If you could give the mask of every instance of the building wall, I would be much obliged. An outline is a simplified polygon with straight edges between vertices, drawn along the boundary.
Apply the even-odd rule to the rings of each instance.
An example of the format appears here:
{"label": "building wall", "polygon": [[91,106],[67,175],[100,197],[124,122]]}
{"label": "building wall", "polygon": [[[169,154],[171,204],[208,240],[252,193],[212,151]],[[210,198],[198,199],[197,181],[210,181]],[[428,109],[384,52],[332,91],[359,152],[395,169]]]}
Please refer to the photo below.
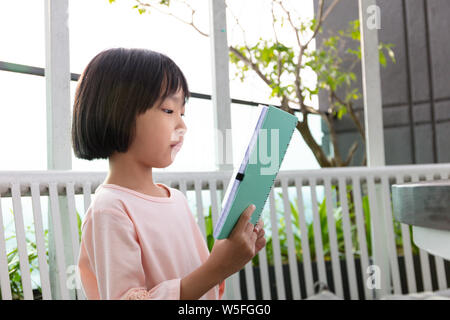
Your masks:
{"label": "building wall", "polygon": [[[377,4],[381,10],[381,28],[378,32],[380,42],[394,44],[396,63],[388,62],[386,67],[381,67],[381,78],[385,147],[386,164],[438,163],[450,162],[450,21],[450,0],[378,0]],[[318,36],[317,46],[333,30],[346,29],[348,21],[358,19],[358,0],[341,0],[325,22],[322,34]],[[345,116],[336,126],[341,155],[346,155],[348,149],[356,139],[363,143],[351,120]],[[320,93],[319,98],[319,106],[323,111],[329,106],[326,93]],[[359,148],[351,165],[361,165],[364,152],[363,148]],[[354,70],[358,79],[357,86],[362,94],[360,62]],[[363,101],[359,100],[355,105],[363,125]],[[329,146],[329,138],[326,125],[323,124],[324,137],[323,144]],[[326,0],[326,7],[332,0]]]}

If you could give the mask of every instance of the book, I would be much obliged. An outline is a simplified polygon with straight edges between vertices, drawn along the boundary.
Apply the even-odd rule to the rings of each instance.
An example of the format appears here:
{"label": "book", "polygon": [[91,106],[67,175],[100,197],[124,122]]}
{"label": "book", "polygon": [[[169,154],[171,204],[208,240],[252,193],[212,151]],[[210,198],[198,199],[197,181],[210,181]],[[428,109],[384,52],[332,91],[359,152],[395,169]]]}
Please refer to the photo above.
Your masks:
{"label": "book", "polygon": [[220,216],[214,230],[213,236],[217,239],[222,239],[227,238],[238,221],[241,214],[250,204],[254,204],[256,208],[252,214],[251,223],[255,225],[258,221],[270,193],[291,139],[298,122],[298,117],[273,106],[262,106],[257,123],[247,147],[240,166],[235,169],[228,184],[222,203]]}

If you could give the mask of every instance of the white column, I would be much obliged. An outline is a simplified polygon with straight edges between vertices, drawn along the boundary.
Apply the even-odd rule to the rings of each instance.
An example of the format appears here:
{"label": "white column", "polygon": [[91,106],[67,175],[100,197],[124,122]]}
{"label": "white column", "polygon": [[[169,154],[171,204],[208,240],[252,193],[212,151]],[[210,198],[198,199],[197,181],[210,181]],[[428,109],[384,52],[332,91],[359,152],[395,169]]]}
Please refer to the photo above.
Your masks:
{"label": "white column", "polygon": [[62,170],[71,169],[71,158],[72,160],[70,137],[71,120],[70,111],[70,71],[69,48],[68,11],[68,0],[61,0],[55,1],[49,0],[45,0],[45,28],[46,50],[46,66],[45,71],[46,85],[47,127],[47,165],[48,169],[58,169]]}
{"label": "white column", "polygon": [[[220,171],[233,171],[232,154],[231,123],[231,104],[229,82],[229,50],[227,41],[226,22],[226,5],[224,0],[209,0],[210,10],[210,30],[212,73],[212,96],[214,127],[215,149],[215,157],[216,169]],[[234,295],[233,280],[235,278],[239,279],[239,272],[226,279],[224,299],[239,299]],[[225,189],[221,193],[221,200],[224,197]],[[239,284],[239,281],[234,282]]]}
{"label": "white column", "polygon": [[[47,170],[70,170],[72,166],[71,135],[70,79],[69,41],[68,18],[68,0],[45,0],[45,22],[46,64],[45,68],[46,86],[47,137]],[[64,241],[64,250],[66,258],[66,266],[74,264],[73,259],[67,208],[67,197],[59,197],[59,203]],[[49,220],[49,264],[52,298],[57,299],[64,298],[59,291],[55,252],[53,228]],[[69,297],[74,298],[73,289]],[[48,207],[50,211],[51,206],[49,201]]]}
{"label": "white column", "polygon": [[[384,138],[383,123],[382,98],[378,44],[378,30],[381,26],[380,8],[376,4],[376,0],[359,0],[359,13],[361,37],[362,69],[362,81],[364,101],[365,130],[367,163],[369,167],[385,166]],[[385,215],[382,205],[376,205],[377,212],[371,212],[371,231],[373,264],[375,264],[380,272],[380,280],[379,289],[374,289],[375,299],[390,292],[390,271],[387,242]],[[381,201],[381,185],[376,182],[375,187],[376,199],[370,199],[373,201]]]}
{"label": "white column", "polygon": [[212,70],[212,95],[215,143],[215,159],[217,169],[221,171],[233,170],[232,157],[231,122],[231,105],[229,81],[229,50],[227,41],[226,22],[226,5],[224,0],[210,0],[210,31]]}
{"label": "white column", "polygon": [[384,140],[383,123],[382,102],[378,45],[378,29],[380,21],[380,12],[375,0],[359,0],[359,12],[361,36],[362,68],[362,81],[364,100],[365,128],[366,146],[367,162],[369,167],[385,165]]}

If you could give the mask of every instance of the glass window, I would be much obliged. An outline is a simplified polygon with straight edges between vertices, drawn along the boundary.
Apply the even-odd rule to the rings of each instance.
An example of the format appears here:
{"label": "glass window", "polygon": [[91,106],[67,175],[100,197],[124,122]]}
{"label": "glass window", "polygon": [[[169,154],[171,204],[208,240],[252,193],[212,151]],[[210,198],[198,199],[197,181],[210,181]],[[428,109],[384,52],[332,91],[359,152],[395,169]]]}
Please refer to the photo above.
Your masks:
{"label": "glass window", "polygon": [[0,170],[47,170],[47,165],[46,109],[45,100],[46,94],[44,77],[21,74],[12,72],[0,71],[0,88],[2,88],[0,96],[0,136],[2,136],[1,145]]}
{"label": "glass window", "polygon": [[[71,65],[71,72],[81,73],[90,60],[100,51],[113,47],[146,48],[166,54],[177,63],[184,73],[189,82],[190,90],[196,92],[211,93],[210,39],[201,35],[191,27],[174,18],[152,10],[151,15],[147,12],[143,14],[132,8],[137,2],[120,0],[111,4],[107,1],[76,0],[78,1],[69,1],[69,18]],[[208,5],[200,5],[196,14],[197,22],[208,33]]]}
{"label": "glass window", "polygon": [[45,28],[44,1],[29,0],[13,1],[0,1],[0,29],[2,33],[0,48],[0,61],[43,67],[45,66]]}
{"label": "glass window", "polygon": [[[246,41],[249,46],[253,46],[258,42],[260,37],[264,40],[276,41],[272,25],[272,0],[259,0],[256,6],[255,1],[249,0],[230,0],[226,2],[228,6],[227,15],[227,27],[228,45],[239,46],[244,45]],[[232,98],[258,102],[269,103],[279,105],[280,101],[276,98],[269,98],[272,90],[254,71],[249,69],[243,82],[235,75],[237,70],[234,64],[230,64],[230,90]],[[276,4],[274,8],[275,15],[278,19],[276,28],[278,40],[287,46],[297,47],[297,40],[291,26],[286,17],[282,28],[279,27],[282,15],[286,16],[280,8],[280,6]],[[301,17],[302,21],[313,18],[314,14],[313,1],[283,1],[284,6],[290,10],[294,21],[296,17]],[[304,72],[302,75],[308,78],[308,82],[315,81],[315,77],[313,73]],[[309,46],[314,47],[315,44],[313,40]],[[245,31],[245,41],[243,32],[242,27]],[[239,26],[236,22],[237,18],[239,21]],[[317,107],[316,103],[313,107]]]}

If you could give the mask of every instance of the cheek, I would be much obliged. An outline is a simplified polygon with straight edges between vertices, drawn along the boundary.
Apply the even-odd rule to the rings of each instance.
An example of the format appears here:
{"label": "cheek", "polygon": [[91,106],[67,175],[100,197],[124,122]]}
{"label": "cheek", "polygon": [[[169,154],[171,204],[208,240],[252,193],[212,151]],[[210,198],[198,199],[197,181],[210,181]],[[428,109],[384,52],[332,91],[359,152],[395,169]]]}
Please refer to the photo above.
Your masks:
{"label": "cheek", "polygon": [[167,135],[171,135],[167,131],[166,127],[162,121],[157,121],[143,125],[140,125],[137,129],[136,143],[137,141],[138,145],[136,146],[138,150],[142,150],[142,152],[147,154],[156,151],[158,151],[168,146],[170,143],[168,140]]}
{"label": "cheek", "polygon": [[146,150],[142,150],[144,151],[157,149],[160,147],[160,138],[159,140],[160,134],[158,128],[152,127],[146,127],[148,128],[143,128],[139,133],[139,138],[137,139],[141,144],[141,148],[145,146]]}

